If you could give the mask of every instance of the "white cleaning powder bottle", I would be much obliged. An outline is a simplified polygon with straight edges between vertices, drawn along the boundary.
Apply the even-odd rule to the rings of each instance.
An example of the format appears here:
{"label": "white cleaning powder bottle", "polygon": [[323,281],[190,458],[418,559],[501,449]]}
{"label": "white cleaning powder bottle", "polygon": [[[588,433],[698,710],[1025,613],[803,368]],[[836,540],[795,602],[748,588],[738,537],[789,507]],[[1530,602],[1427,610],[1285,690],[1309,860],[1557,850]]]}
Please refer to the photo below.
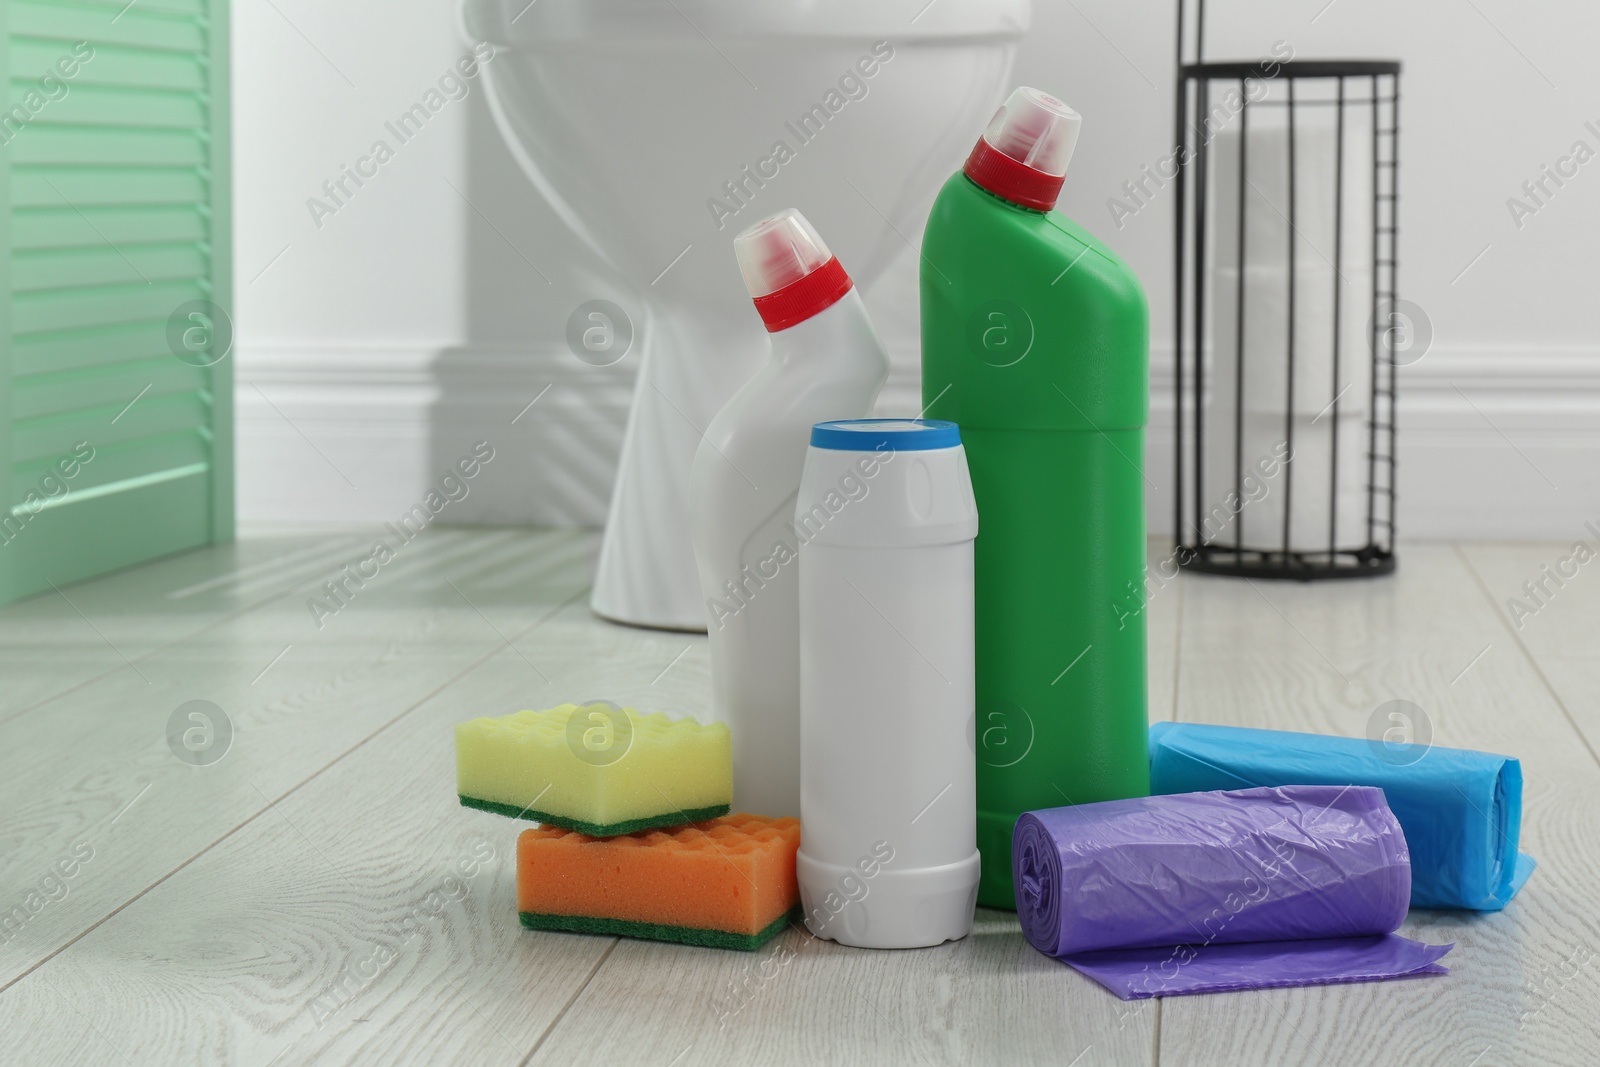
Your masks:
{"label": "white cleaning powder bottle", "polygon": [[771,337],[771,358],[713,419],[698,449],[691,472],[692,533],[701,586],[706,602],[712,678],[712,716],[731,725],[734,767],[734,809],[779,817],[799,815],[799,697],[797,567],[798,539],[790,524],[811,427],[820,420],[865,417],[871,410],[888,371],[888,359],[847,273],[802,215],[791,208],[756,223],[734,239],[741,274]]}
{"label": "white cleaning powder bottle", "polygon": [[962,937],[971,931],[980,867],[976,838],[974,723],[974,549],[979,516],[957,425],[944,421],[870,419],[819,424],[813,431],[794,520],[800,533],[801,823],[798,876],[807,927],[816,935],[863,948],[910,948]]}

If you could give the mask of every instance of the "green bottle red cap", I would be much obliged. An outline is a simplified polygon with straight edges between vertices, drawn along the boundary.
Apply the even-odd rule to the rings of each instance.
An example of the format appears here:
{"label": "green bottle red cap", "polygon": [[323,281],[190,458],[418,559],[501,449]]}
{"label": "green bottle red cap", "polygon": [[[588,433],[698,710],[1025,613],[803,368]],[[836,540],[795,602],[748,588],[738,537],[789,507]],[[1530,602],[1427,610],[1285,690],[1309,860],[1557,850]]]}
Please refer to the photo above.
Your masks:
{"label": "green bottle red cap", "polygon": [[1058,199],[1079,132],[1082,116],[1055,97],[1031,87],[1018,87],[1007,99],[975,146],[964,167],[964,173],[979,186],[1009,202],[1038,211],[1051,211]]}

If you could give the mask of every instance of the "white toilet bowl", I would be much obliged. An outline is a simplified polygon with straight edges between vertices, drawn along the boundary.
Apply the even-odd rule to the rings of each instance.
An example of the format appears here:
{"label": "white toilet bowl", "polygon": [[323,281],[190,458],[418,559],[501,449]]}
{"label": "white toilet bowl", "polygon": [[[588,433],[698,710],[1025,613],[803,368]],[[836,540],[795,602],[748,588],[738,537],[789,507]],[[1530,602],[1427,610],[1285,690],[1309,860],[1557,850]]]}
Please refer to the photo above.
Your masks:
{"label": "white toilet bowl", "polygon": [[482,73],[497,125],[536,189],[569,228],[615,271],[641,361],[591,601],[594,612],[613,620],[661,628],[703,631],[706,622],[689,539],[687,476],[703,429],[764,356],[763,329],[741,283],[730,244],[736,232],[782,207],[798,207],[819,229],[859,285],[867,286],[919,236],[934,195],[1005,95],[1016,45],[1030,23],[1029,0],[535,0],[461,0],[465,33],[496,46]]}

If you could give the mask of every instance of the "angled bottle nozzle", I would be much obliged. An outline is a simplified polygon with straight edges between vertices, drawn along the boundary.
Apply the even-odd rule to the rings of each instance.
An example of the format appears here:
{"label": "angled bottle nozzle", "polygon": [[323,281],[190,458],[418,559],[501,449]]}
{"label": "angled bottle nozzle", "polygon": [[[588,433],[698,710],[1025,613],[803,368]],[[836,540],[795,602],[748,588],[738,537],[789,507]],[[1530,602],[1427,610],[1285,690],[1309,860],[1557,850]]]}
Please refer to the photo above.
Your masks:
{"label": "angled bottle nozzle", "polygon": [[788,208],[757,222],[734,237],[735,255],[746,287],[769,332],[776,332],[802,322],[837,302],[853,286],[850,278],[816,230],[797,209]]}
{"label": "angled bottle nozzle", "polygon": [[1033,87],[1017,87],[997,112],[968,159],[963,171],[976,183],[992,193],[1021,206],[1045,212],[1055,207],[1081,128],[1081,115],[1054,96]]}

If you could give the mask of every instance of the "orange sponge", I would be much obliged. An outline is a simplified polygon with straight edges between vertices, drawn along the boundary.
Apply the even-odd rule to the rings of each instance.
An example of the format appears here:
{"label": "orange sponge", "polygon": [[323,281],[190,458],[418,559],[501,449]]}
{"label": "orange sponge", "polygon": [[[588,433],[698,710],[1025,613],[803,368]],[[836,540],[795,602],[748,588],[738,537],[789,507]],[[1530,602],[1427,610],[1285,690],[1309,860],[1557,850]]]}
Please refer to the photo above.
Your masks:
{"label": "orange sponge", "polygon": [[518,905],[522,924],[527,928],[624,935],[728,948],[754,949],[779,932],[799,898],[795,867],[801,829],[796,819],[735,814],[693,824],[601,839],[548,825],[523,831],[518,840]]}

